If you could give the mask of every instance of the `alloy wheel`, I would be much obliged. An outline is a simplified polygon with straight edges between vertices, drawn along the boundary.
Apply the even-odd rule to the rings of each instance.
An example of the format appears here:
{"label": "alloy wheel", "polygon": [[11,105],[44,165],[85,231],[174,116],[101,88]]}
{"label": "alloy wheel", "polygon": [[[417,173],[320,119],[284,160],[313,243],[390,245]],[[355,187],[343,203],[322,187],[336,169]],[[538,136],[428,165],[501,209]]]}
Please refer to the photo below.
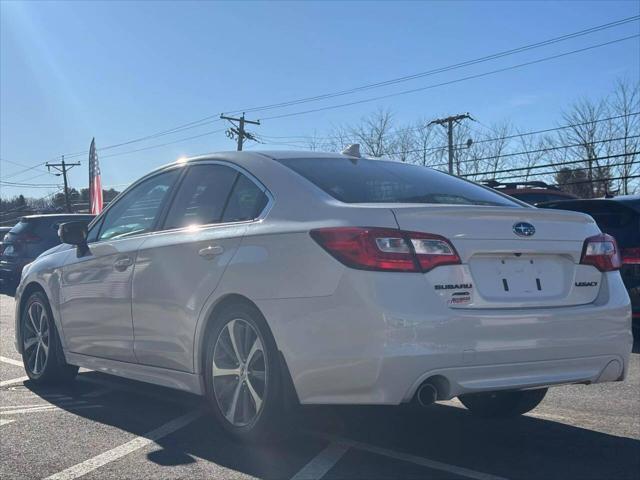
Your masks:
{"label": "alloy wheel", "polygon": [[247,426],[254,422],[260,414],[265,396],[268,378],[267,371],[267,364],[262,340],[256,329],[246,320],[236,318],[228,322],[221,330],[214,347],[212,366],[213,386],[215,398],[222,413],[228,422],[237,427]]}
{"label": "alloy wheel", "polygon": [[28,309],[26,318],[24,322],[23,349],[25,353],[26,365],[30,372],[36,376],[41,375],[46,365],[49,352],[50,340],[50,332],[46,309],[44,305],[39,302],[32,302]]}

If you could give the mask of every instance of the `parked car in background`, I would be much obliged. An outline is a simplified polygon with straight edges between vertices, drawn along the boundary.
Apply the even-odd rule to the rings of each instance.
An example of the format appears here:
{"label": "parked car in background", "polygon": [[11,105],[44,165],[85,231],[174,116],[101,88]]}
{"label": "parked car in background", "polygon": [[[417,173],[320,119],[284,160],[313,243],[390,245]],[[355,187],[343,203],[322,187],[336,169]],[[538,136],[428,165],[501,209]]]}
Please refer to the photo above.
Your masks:
{"label": "parked car in background", "polygon": [[81,221],[87,224],[93,219],[95,215],[85,214],[50,214],[46,215],[31,215],[22,217],[18,223],[8,231],[2,242],[2,250],[0,254],[0,281],[4,290],[10,293],[18,284],[24,265],[28,264],[45,251],[59,244],[58,228],[61,223],[72,221]]}
{"label": "parked car in background", "polygon": [[10,231],[12,227],[0,227],[0,254],[2,254],[2,252],[4,249],[4,245],[3,240],[5,235]]}
{"label": "parked car in background", "polygon": [[16,346],[33,383],[72,380],[81,366],[204,395],[217,420],[229,433],[244,439],[269,438],[290,415],[283,407],[293,404],[424,405],[457,397],[474,414],[491,417],[520,415],[538,406],[550,386],[622,381],[626,375],[632,345],[630,301],[620,276],[615,240],[601,233],[592,218],[582,214],[532,208],[491,190],[426,167],[397,162],[314,152],[242,152],[209,155],[168,165],[133,183],[88,228],[73,222],[60,226],[60,238],[65,242],[28,265],[16,293]]}
{"label": "parked car in background", "polygon": [[579,198],[571,193],[564,192],[557,187],[541,181],[519,182],[503,183],[492,180],[482,182],[482,184],[503,193],[533,205],[543,202],[574,199]]}
{"label": "parked car in background", "polygon": [[640,195],[633,196],[620,196],[608,199],[588,199],[551,202],[540,204],[539,207],[576,211],[588,214],[592,216],[602,231],[615,237],[621,250],[622,262],[621,275],[631,298],[633,311],[633,324],[636,336],[640,336]]}

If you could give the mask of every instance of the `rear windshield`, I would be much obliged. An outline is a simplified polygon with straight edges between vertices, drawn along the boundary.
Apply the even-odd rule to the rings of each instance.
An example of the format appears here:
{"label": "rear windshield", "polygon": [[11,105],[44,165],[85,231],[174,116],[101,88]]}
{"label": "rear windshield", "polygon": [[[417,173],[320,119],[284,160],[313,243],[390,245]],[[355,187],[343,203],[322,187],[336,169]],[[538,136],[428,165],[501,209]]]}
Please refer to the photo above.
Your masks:
{"label": "rear windshield", "polygon": [[9,233],[14,234],[19,234],[27,231],[32,227],[33,223],[27,220],[22,220],[13,227],[11,229]]}
{"label": "rear windshield", "polygon": [[520,207],[519,204],[483,187],[425,167],[391,161],[338,158],[279,159],[278,161],[298,173],[336,199],[346,203],[410,203],[478,205]]}

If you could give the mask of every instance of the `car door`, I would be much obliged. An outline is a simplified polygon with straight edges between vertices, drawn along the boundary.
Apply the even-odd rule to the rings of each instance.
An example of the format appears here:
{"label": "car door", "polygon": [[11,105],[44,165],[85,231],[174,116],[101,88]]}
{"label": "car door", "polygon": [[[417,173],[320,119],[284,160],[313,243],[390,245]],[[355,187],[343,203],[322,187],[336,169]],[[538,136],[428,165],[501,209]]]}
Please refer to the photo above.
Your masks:
{"label": "car door", "polygon": [[226,267],[236,251],[249,222],[257,218],[267,205],[268,199],[263,187],[233,166],[217,162],[191,165],[178,188],[163,225],[163,230],[147,238],[140,248],[133,279],[132,307],[134,326],[136,359],[143,364],[185,371],[193,371],[193,344],[197,318],[206,300],[217,286]]}
{"label": "car door", "polygon": [[84,252],[78,251],[69,256],[62,268],[60,305],[62,326],[68,349],[74,353],[128,362],[136,362],[133,347],[133,329],[131,311],[131,280],[139,247],[144,241],[148,233],[153,231],[161,212],[180,173],[180,169],[171,169],[143,180],[134,186],[115,202],[92,227],[88,237],[88,250]]}

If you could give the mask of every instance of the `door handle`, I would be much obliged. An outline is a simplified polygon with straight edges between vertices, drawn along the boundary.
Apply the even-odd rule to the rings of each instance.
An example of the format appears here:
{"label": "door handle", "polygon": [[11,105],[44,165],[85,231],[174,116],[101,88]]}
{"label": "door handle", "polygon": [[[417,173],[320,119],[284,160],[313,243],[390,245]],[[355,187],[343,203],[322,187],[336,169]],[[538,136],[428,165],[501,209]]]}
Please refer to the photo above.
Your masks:
{"label": "door handle", "polygon": [[211,259],[218,255],[223,253],[224,252],[224,248],[222,246],[218,245],[210,245],[209,247],[203,248],[198,251],[199,256],[200,256],[206,259]]}
{"label": "door handle", "polygon": [[125,256],[127,257],[122,257],[118,259],[114,262],[114,268],[118,271],[124,271],[133,263],[131,257]]}

